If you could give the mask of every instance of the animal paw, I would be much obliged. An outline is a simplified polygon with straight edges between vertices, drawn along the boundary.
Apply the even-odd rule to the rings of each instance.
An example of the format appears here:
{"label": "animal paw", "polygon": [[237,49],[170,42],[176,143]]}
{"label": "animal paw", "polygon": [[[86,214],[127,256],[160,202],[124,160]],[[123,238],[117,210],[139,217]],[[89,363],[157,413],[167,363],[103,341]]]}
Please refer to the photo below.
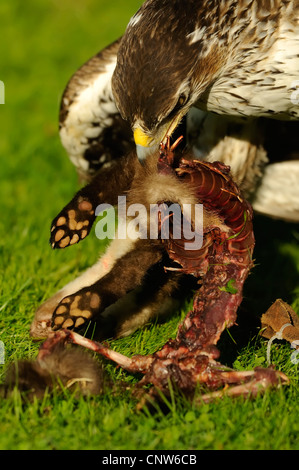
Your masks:
{"label": "animal paw", "polygon": [[61,329],[77,330],[82,328],[86,323],[93,319],[98,313],[101,301],[100,300],[100,296],[96,293],[89,290],[83,290],[72,295],[65,297],[59,304],[53,313],[52,322],[52,329],[55,331]]}
{"label": "animal paw", "polygon": [[86,237],[90,231],[95,218],[95,211],[92,203],[85,197],[81,196],[77,196],[64,208],[52,222],[50,241],[52,248],[63,248],[77,243]]}

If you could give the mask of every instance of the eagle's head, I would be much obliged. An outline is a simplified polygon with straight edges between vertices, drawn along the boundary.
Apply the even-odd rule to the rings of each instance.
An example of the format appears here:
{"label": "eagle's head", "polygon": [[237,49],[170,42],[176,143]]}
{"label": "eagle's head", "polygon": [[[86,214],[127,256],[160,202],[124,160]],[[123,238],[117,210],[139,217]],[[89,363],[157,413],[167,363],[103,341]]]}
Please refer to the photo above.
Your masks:
{"label": "eagle's head", "polygon": [[129,23],[120,45],[116,66],[112,81],[113,94],[118,108],[123,118],[129,122],[133,130],[139,159],[144,160],[148,154],[156,150],[163,139],[172,133],[193,104],[197,102],[200,96],[207,91],[218,69],[219,59],[219,46],[211,37],[209,42],[205,41],[207,34],[211,33],[209,25],[213,23],[213,16],[203,19],[198,0],[189,0],[185,2],[178,0],[147,0]]}

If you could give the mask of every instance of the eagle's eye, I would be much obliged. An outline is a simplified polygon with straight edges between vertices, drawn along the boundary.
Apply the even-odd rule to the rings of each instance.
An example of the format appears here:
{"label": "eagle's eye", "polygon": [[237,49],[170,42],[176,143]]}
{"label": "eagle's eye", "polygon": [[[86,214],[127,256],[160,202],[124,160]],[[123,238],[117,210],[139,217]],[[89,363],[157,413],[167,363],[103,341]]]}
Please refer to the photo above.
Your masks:
{"label": "eagle's eye", "polygon": [[184,106],[188,99],[188,96],[184,95],[186,94],[181,94],[179,97],[177,102],[175,106],[172,110],[168,116],[168,118],[171,118],[176,115],[179,110]]}
{"label": "eagle's eye", "polygon": [[181,94],[178,100],[177,105],[181,107],[186,103],[187,99],[186,95],[182,94]]}

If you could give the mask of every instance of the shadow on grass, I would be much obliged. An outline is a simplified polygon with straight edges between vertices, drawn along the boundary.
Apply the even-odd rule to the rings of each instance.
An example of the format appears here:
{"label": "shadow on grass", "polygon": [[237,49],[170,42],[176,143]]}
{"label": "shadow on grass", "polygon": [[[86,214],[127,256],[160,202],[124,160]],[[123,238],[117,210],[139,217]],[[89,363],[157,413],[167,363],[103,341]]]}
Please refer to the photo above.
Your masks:
{"label": "shadow on grass", "polygon": [[257,335],[260,327],[260,317],[278,297],[291,304],[295,299],[295,291],[298,287],[298,279],[299,247],[296,253],[296,232],[299,233],[299,225],[270,219],[257,215],[254,220],[254,227],[256,242],[254,254],[255,265],[250,274],[245,284],[243,301],[238,312],[237,324],[222,335],[219,345],[221,352],[221,358],[227,365],[233,362],[238,351],[249,343],[250,339]]}

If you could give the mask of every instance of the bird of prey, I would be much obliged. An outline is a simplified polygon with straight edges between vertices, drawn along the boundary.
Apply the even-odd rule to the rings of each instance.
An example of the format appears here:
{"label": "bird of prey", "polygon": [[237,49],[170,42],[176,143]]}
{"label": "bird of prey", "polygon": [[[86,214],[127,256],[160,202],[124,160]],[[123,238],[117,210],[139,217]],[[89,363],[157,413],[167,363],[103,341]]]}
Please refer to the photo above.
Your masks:
{"label": "bird of prey", "polygon": [[123,36],[91,59],[76,72],[69,82],[62,98],[60,117],[60,133],[63,144],[81,176],[88,179],[104,165],[114,164],[135,145],[141,161],[158,148],[160,142],[173,133],[181,123],[185,123],[187,145],[192,148],[197,158],[212,161],[219,160],[230,166],[235,179],[258,212],[291,221],[299,221],[299,0],[147,0],[131,19]]}

